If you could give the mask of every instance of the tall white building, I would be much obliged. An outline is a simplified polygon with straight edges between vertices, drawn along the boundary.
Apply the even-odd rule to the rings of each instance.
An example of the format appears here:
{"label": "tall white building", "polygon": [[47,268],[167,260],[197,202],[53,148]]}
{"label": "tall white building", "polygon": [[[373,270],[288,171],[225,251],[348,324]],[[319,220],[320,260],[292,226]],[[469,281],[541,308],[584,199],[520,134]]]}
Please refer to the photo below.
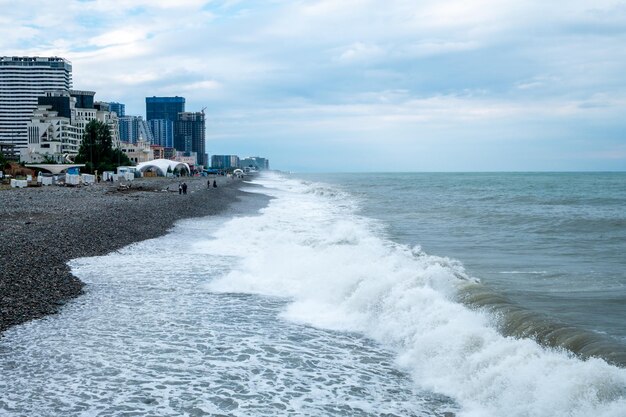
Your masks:
{"label": "tall white building", "polygon": [[38,97],[43,96],[47,90],[69,90],[72,86],[72,67],[70,62],[62,58],[56,57],[15,57],[1,56],[0,61],[0,144],[15,145],[15,151],[19,152],[19,148],[26,148],[28,143],[28,134],[27,125],[30,121],[38,104]]}
{"label": "tall white building", "polygon": [[47,91],[45,97],[39,97],[39,104],[34,111],[27,125],[28,139],[28,147],[20,149],[20,159],[25,162],[35,163],[45,161],[68,162],[72,161],[78,152],[83,139],[84,130],[89,121],[98,120],[108,125],[111,136],[114,149],[120,147],[118,120],[116,113],[108,111],[107,103],[93,102],[94,92],[76,90],[64,91]]}

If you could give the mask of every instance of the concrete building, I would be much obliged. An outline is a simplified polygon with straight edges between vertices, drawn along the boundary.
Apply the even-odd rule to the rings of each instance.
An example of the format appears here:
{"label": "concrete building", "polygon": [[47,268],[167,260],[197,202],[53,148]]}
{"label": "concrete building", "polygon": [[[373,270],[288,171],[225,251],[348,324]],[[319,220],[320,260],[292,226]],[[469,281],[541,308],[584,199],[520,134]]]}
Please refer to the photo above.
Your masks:
{"label": "concrete building", "polygon": [[167,159],[174,160],[176,156],[177,152],[175,148],[171,147],[164,147],[163,151],[164,159]]}
{"label": "concrete building", "polygon": [[[33,112],[30,120],[27,124],[28,142],[27,147],[20,150],[20,160],[31,163],[41,162],[45,160],[60,162],[71,162],[79,150],[85,127],[91,120],[98,120],[108,125],[114,147],[119,147],[119,131],[116,113],[108,112],[106,103],[94,103],[93,98],[95,93],[91,91],[67,90],[47,91],[44,96],[38,99],[39,104]],[[77,107],[78,103],[88,107]]]}
{"label": "concrete building", "polygon": [[178,119],[175,125],[174,147],[179,151],[191,152],[195,152],[198,158],[196,162],[197,165],[207,166],[208,162],[208,156],[205,149],[205,116],[204,112],[182,112],[178,114]]}
{"label": "concrete building", "polygon": [[210,166],[214,169],[227,169],[238,168],[240,161],[238,156],[234,155],[211,155],[211,162]]}
{"label": "concrete building", "polygon": [[22,148],[20,152],[20,159],[25,162],[34,163],[46,162],[65,163],[72,162],[72,156],[77,155],[82,138],[83,133],[78,127],[71,124],[71,118],[59,115],[57,111],[53,110],[51,105],[42,105],[37,107],[33,113],[31,121],[27,124],[28,138],[28,144],[27,148]]}
{"label": "concrete building", "polygon": [[137,164],[155,159],[153,156],[153,151],[149,142],[145,140],[142,140],[136,143],[121,142],[120,147],[121,149],[128,157],[133,163]]}
{"label": "concrete building", "polygon": [[165,159],[165,149],[163,146],[157,145],[150,145],[150,147],[153,153],[153,159]]}
{"label": "concrete building", "polygon": [[120,141],[124,142],[137,143],[143,140],[147,141],[152,144],[154,144],[154,138],[152,132],[147,123],[141,116],[123,116],[118,118],[120,134]]}
{"label": "concrete building", "polygon": [[47,90],[69,90],[72,86],[72,66],[70,62],[62,58],[56,57],[15,57],[1,56],[0,61],[0,143],[15,146],[6,148],[12,149],[16,152],[27,147],[28,139],[27,125],[30,121],[34,111],[38,105],[38,97],[43,96]]}
{"label": "concrete building", "polygon": [[106,124],[109,128],[111,135],[113,146],[115,148],[119,147],[120,143],[119,130],[119,122],[116,114],[109,111],[108,103],[98,102],[94,101],[95,92],[83,90],[70,90],[69,94],[76,99],[74,112],[72,114],[72,123],[80,128],[82,132],[87,124],[93,120],[98,120]]}

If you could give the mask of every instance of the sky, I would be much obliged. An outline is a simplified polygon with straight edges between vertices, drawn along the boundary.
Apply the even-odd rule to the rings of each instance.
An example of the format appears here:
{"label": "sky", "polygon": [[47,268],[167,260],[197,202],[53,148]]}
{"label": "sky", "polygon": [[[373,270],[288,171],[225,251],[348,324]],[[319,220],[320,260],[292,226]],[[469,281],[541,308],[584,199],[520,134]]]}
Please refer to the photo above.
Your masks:
{"label": "sky", "polygon": [[297,0],[293,1],[199,0],[0,0],[0,55],[59,56],[72,61],[74,88],[96,91],[96,100],[126,103],[126,114],[145,116],[145,96],[184,96],[187,112],[207,109],[207,153],[268,156],[272,168],[297,172],[456,171],[626,171],[626,0],[584,0]]}

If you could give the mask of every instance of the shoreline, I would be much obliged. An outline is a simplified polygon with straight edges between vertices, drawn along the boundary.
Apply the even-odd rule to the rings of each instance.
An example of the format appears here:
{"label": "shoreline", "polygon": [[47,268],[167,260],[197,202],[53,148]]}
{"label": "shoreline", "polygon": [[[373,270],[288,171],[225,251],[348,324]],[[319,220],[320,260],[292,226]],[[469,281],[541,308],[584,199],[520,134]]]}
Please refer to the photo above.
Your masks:
{"label": "shoreline", "polygon": [[[207,189],[207,177],[185,177],[181,178],[148,178],[136,179],[129,190],[119,190],[116,183],[102,183],[74,188],[53,186],[0,191],[0,338],[9,327],[57,313],[66,302],[83,294],[84,283],[72,274],[66,262],[79,257],[104,255],[135,242],[162,236],[179,220],[221,214],[247,194],[239,189],[244,184],[241,180],[216,177],[218,187]],[[185,181],[188,185],[187,195],[178,195],[178,181]]]}

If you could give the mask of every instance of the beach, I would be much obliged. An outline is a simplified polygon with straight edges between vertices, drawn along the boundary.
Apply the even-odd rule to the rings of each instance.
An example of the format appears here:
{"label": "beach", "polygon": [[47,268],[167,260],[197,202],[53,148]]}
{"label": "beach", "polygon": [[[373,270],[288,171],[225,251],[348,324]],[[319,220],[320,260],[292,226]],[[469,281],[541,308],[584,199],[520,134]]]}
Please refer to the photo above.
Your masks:
{"label": "beach", "polygon": [[[129,244],[165,234],[177,220],[219,214],[245,193],[239,190],[241,180],[217,177],[217,188],[207,188],[207,177],[186,177],[182,178],[146,178],[133,181],[129,189],[122,189],[118,183],[103,182],[89,186],[73,187],[41,187],[0,191],[0,334],[12,326],[58,312],[60,307],[67,301],[82,294],[84,285],[80,280],[71,274],[66,262],[75,258],[107,254]],[[187,194],[179,196],[178,185],[181,180],[188,184]]]}
{"label": "beach", "polygon": [[[103,201],[101,210],[116,212],[82,225],[81,246],[92,246],[93,237],[128,233],[126,241],[155,236],[120,248],[124,236],[115,237],[117,247],[83,248],[66,256],[71,273],[84,283],[82,296],[71,299],[57,313],[6,330],[0,344],[0,415],[109,415],[420,416],[502,416],[623,417],[626,372],[620,360],[623,350],[621,323],[600,320],[591,309],[623,318],[620,287],[623,276],[623,213],[623,174],[286,174],[267,172],[246,182],[207,191],[205,181],[191,183],[189,196],[163,192],[163,200],[149,197],[160,192],[110,193],[84,201]],[[206,214],[184,207],[191,202],[210,205],[212,200],[221,200],[213,215],[182,219],[167,229],[174,217]],[[78,204],[69,197],[97,189],[59,190],[57,210]],[[554,329],[555,347],[537,338],[544,329]],[[109,225],[125,215],[124,233]],[[565,313],[558,316],[543,306],[552,303]],[[606,287],[611,289],[615,303],[607,303]],[[507,332],[502,323],[524,325]],[[41,247],[34,232],[22,233]],[[37,215],[19,228],[36,226]],[[602,243],[602,252],[588,253],[590,249]],[[53,236],[47,229],[42,226],[42,239]],[[512,334],[517,329],[527,329],[527,334]],[[466,301],[468,291],[478,296]]]}

